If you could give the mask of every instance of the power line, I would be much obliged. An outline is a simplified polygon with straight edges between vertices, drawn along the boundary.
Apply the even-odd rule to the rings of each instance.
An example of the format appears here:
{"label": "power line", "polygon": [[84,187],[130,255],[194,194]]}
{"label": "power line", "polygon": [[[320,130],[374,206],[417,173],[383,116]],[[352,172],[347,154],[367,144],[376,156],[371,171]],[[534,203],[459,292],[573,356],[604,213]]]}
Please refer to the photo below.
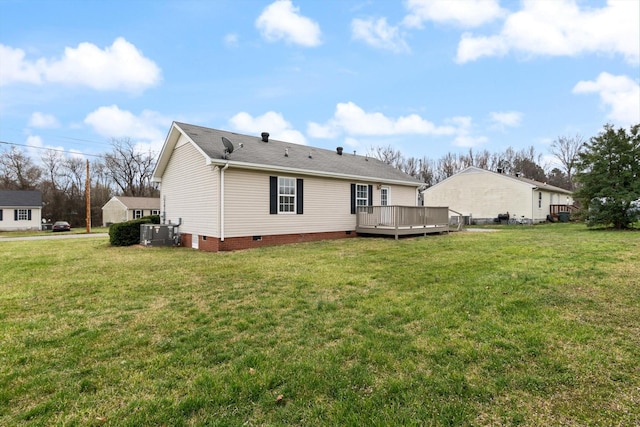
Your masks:
{"label": "power line", "polygon": [[51,148],[31,145],[25,144],[14,143],[5,141],[0,141],[0,144],[4,144],[14,146],[18,146],[37,149],[52,151],[65,153],[70,154],[79,154],[79,155],[95,157],[102,158],[105,156],[104,155],[100,155],[84,153],[75,151],[71,151],[62,149]]}
{"label": "power line", "polygon": [[[111,145],[104,141],[99,141],[82,138],[78,138],[67,136],[62,135],[51,132],[44,132],[39,129],[38,134],[51,136],[52,138],[69,140],[73,141],[84,142],[108,146]],[[19,131],[21,130],[16,128],[3,126],[3,129],[8,130]]]}

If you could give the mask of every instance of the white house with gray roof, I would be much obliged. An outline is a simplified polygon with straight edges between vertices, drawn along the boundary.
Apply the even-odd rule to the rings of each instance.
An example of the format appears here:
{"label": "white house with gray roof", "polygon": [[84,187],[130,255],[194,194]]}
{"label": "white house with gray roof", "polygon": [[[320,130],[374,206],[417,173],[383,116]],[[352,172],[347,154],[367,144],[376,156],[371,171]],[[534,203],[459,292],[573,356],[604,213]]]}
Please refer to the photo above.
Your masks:
{"label": "white house with gray roof", "polygon": [[41,230],[42,195],[40,191],[20,191],[0,190],[0,231]]}
{"label": "white house with gray roof", "polygon": [[436,205],[443,204],[478,223],[492,222],[500,214],[514,216],[519,220],[523,218],[532,222],[542,222],[546,220],[547,216],[572,209],[573,199],[571,191],[533,180],[524,177],[495,172],[471,166],[425,190],[423,194],[425,204]]}
{"label": "white house with gray roof", "polygon": [[357,206],[388,205],[417,206],[421,182],[389,165],[370,157],[344,152],[340,149],[329,150],[270,139],[266,132],[259,136],[251,136],[175,122],[170,129],[153,174],[153,181],[160,183],[161,217],[165,223],[180,224],[181,243],[198,249],[214,251],[247,248],[266,245],[356,236]]}
{"label": "white house with gray roof", "polygon": [[113,196],[102,208],[103,227],[109,226],[114,223],[123,222],[148,216],[160,214],[160,198],[146,197]]}

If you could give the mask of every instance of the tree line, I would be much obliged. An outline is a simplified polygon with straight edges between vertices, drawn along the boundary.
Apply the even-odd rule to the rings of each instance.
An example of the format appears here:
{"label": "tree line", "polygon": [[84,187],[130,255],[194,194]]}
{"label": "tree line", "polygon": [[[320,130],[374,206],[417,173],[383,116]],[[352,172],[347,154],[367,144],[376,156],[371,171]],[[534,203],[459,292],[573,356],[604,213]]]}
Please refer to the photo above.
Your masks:
{"label": "tree line", "polygon": [[[485,150],[475,152],[471,149],[461,154],[448,153],[439,159],[407,157],[392,147],[371,147],[368,154],[424,182],[426,186],[432,186],[470,166],[511,174],[516,174],[575,192],[575,199],[579,201],[590,225],[611,223],[617,228],[625,228],[640,217],[640,125],[631,126],[628,133],[625,129],[616,130],[610,125],[605,125],[604,130],[597,136],[585,141],[581,135],[557,137],[549,147],[559,166],[550,168],[543,163],[543,155],[533,147],[517,150],[510,147],[502,152],[492,153]],[[86,160],[67,156],[56,150],[44,150],[37,163],[15,145],[0,152],[0,190],[41,190],[43,198],[42,217],[51,220],[66,220],[75,226],[84,224],[86,216],[85,190],[86,178]],[[114,195],[141,197],[159,197],[158,187],[151,180],[156,160],[155,152],[139,152],[129,138],[112,140],[110,151],[98,156],[90,163],[91,223],[100,224],[102,215],[101,208]]]}
{"label": "tree line", "polygon": [[474,152],[471,148],[465,153],[447,153],[439,159],[406,157],[399,151],[390,146],[383,147],[375,146],[370,148],[369,155],[406,173],[419,179],[427,185],[431,186],[471,166],[512,175],[518,174],[521,176],[569,190],[573,190],[575,186],[573,180],[578,152],[585,141],[580,135],[570,137],[559,137],[551,144],[551,151],[561,167],[550,167],[543,162],[543,153],[537,153],[533,146],[519,150],[510,147],[502,152],[491,152],[484,150]]}
{"label": "tree line", "polygon": [[[59,150],[43,149],[39,159],[33,159],[23,150],[14,145],[0,152],[0,190],[41,190],[43,203],[42,218],[53,221],[60,220],[67,220],[74,226],[84,225],[86,221],[86,160],[78,157],[67,156]],[[159,190],[151,179],[157,156],[151,151],[144,153],[138,151],[129,138],[111,140],[111,150],[95,157],[89,164],[90,180],[91,218],[92,224],[101,224],[102,218],[101,208],[113,195],[145,197],[159,197]]]}

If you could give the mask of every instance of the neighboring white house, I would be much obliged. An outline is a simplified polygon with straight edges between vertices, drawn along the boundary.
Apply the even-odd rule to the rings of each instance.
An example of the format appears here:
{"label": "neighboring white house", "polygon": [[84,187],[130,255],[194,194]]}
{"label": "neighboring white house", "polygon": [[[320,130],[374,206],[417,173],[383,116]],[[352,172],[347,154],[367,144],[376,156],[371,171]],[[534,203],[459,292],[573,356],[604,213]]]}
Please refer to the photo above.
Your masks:
{"label": "neighboring white house", "polygon": [[151,215],[160,215],[160,198],[140,197],[113,196],[102,208],[103,226],[108,226],[114,223],[124,222],[129,220],[136,219]]}
{"label": "neighboring white house", "polygon": [[423,194],[425,205],[444,205],[457,212],[470,217],[478,223],[491,222],[501,214],[509,213],[512,217],[523,218],[537,222],[545,221],[548,215],[568,210],[573,204],[572,192],[564,189],[522,177],[490,171],[472,166],[458,173],[425,190]]}
{"label": "neighboring white house", "polygon": [[266,245],[355,236],[357,206],[386,205],[417,206],[419,181],[390,166],[370,157],[343,152],[339,146],[335,151],[269,139],[269,134],[265,132],[260,136],[251,136],[174,122],[167,136],[153,175],[153,180],[160,183],[163,222],[179,224],[182,245],[212,251],[240,249]]}
{"label": "neighboring white house", "polygon": [[37,230],[41,230],[42,195],[40,191],[18,191],[0,190],[0,231]]}

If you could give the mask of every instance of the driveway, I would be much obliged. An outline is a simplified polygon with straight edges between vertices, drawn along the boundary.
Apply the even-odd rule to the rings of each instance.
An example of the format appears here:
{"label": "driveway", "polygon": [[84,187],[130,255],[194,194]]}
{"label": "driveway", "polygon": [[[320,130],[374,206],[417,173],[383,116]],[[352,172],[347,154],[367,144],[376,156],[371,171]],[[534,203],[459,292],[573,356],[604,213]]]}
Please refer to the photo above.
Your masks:
{"label": "driveway", "polygon": [[17,241],[44,240],[72,239],[86,238],[103,237],[107,237],[110,235],[107,233],[77,234],[71,234],[59,233],[61,234],[56,234],[40,236],[18,237],[6,237],[0,236],[0,242]]}

